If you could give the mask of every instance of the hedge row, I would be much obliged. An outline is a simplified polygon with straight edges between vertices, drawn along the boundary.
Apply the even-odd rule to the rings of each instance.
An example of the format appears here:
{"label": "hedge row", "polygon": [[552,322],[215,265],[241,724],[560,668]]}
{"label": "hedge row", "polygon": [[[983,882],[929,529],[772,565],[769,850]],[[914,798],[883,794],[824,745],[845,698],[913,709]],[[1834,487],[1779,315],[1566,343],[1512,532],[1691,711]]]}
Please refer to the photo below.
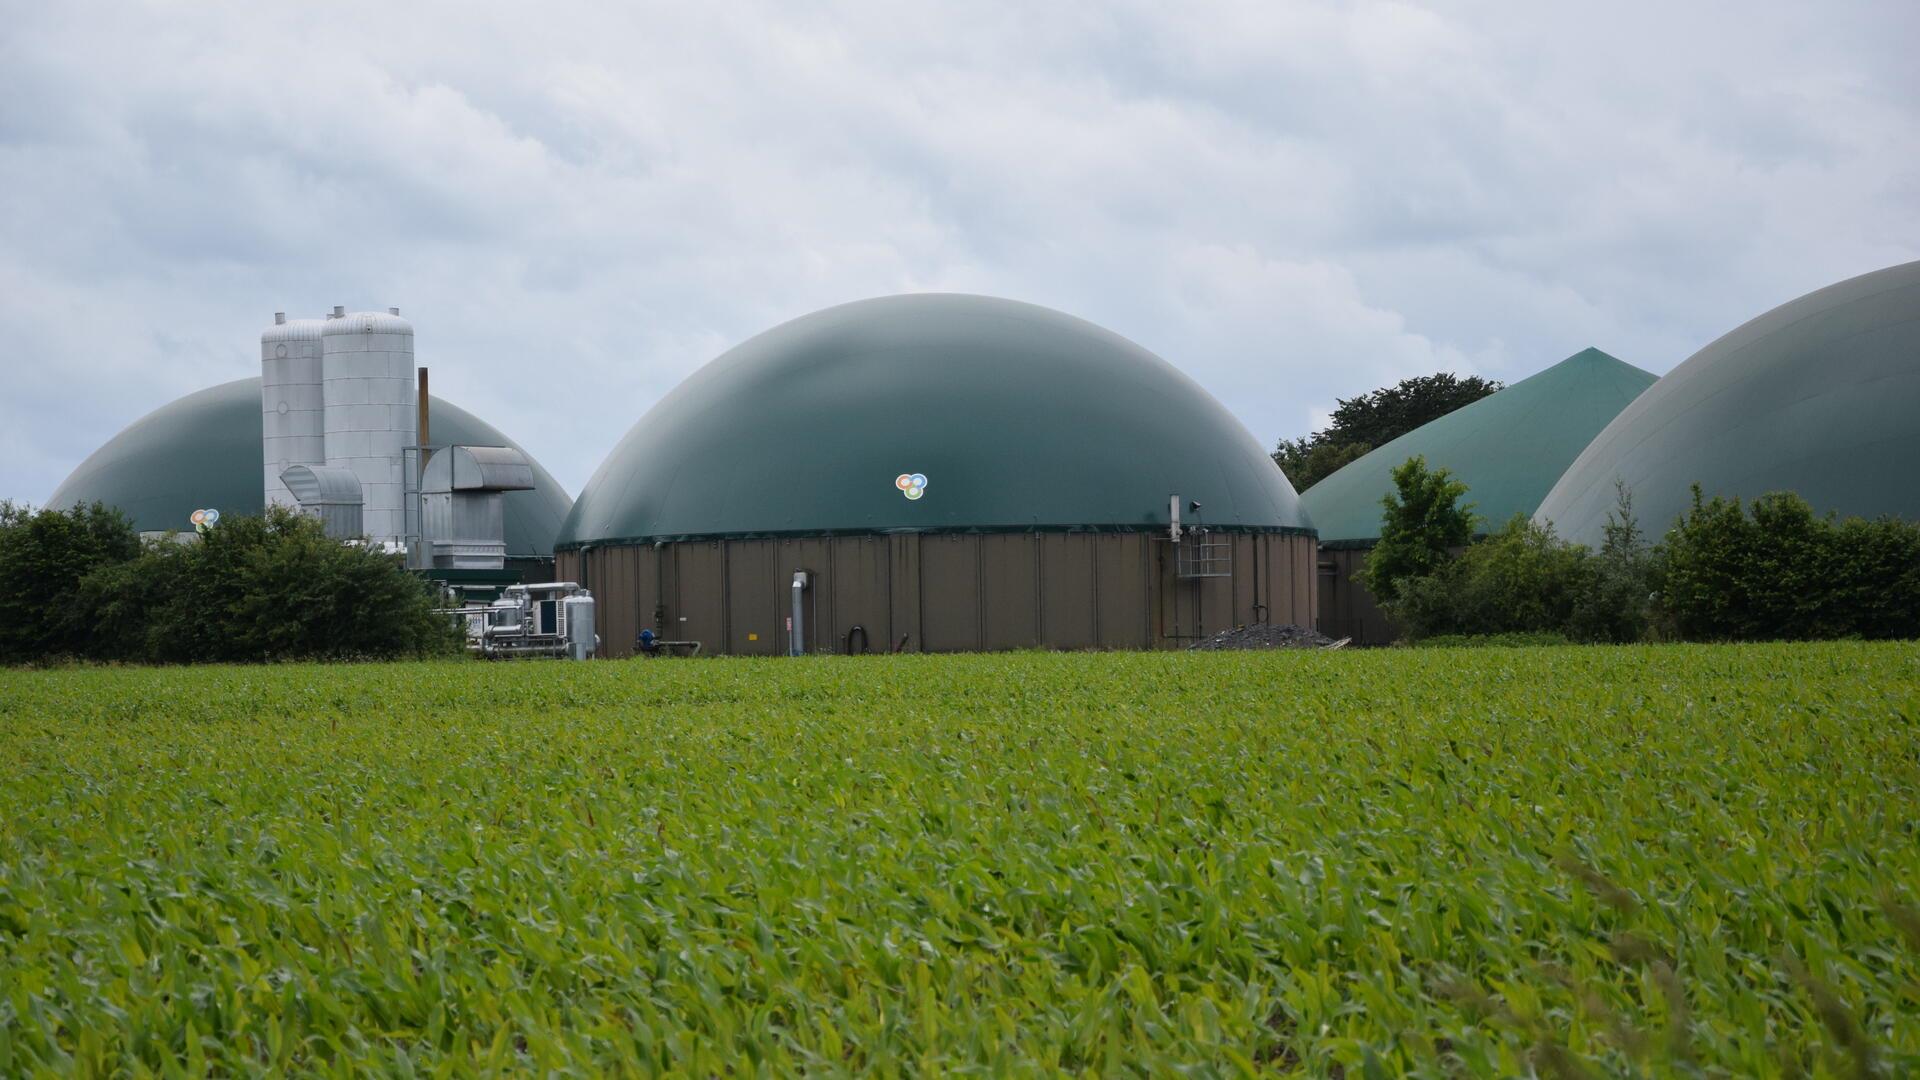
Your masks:
{"label": "hedge row", "polygon": [[1388,496],[1383,539],[1368,561],[1367,579],[1385,608],[1413,641],[1454,635],[1556,634],[1578,641],[1879,639],[1920,637],[1920,524],[1892,518],[1873,520],[1820,516],[1795,493],[1771,493],[1743,505],[1740,499],[1705,498],[1696,486],[1691,506],[1657,544],[1648,544],[1633,514],[1630,494],[1623,487],[1599,552],[1562,540],[1547,526],[1518,515],[1487,537],[1459,551],[1464,485],[1415,458],[1395,472],[1397,492]]}
{"label": "hedge row", "polygon": [[150,662],[256,661],[404,657],[458,652],[461,637],[449,619],[435,613],[440,598],[432,584],[408,572],[396,555],[327,538],[316,520],[273,507],[264,517],[230,517],[187,543],[173,537],[143,543],[123,514],[99,504],[67,510],[40,510],[0,502],[0,662],[19,663],[62,658]]}

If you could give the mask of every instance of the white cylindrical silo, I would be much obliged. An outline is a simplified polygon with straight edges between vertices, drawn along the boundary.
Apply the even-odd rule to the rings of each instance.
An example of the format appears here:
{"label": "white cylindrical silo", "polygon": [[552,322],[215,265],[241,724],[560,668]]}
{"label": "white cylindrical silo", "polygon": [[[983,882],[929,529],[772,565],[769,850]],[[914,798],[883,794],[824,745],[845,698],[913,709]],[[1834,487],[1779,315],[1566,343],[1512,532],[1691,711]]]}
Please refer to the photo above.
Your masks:
{"label": "white cylindrical silo", "polygon": [[284,313],[276,313],[275,322],[261,333],[263,436],[262,448],[264,504],[298,508],[298,503],[281,480],[281,474],[294,465],[322,466],[326,461],[323,420],[322,353],[322,319],[287,319]]}
{"label": "white cylindrical silo", "polygon": [[359,477],[363,490],[363,523],[369,540],[403,542],[406,533],[404,449],[417,444],[413,327],[393,309],[392,313],[364,312],[337,315],[325,321],[322,328],[325,464],[350,469]]}

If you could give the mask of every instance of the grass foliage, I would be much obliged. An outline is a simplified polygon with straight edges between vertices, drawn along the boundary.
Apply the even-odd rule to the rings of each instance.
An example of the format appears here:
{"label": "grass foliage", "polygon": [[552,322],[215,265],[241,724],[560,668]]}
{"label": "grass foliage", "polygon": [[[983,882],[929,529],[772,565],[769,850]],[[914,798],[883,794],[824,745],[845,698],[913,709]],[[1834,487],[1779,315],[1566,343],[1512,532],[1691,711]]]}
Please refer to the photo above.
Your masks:
{"label": "grass foliage", "polygon": [[719,1073],[1198,1072],[1376,1075],[1910,1075],[1920,1068],[1920,659],[1911,644],[848,658],[822,660],[80,669],[0,673],[0,1074],[624,1072]]}

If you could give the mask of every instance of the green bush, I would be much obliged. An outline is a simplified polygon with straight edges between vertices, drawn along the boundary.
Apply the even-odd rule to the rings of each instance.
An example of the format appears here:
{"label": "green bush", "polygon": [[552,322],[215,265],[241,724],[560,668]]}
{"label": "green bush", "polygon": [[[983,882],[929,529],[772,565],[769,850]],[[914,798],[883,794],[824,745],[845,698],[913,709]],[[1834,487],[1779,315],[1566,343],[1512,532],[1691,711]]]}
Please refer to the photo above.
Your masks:
{"label": "green bush", "polygon": [[1428,469],[1423,457],[1415,456],[1390,472],[1396,488],[1381,499],[1384,512],[1380,539],[1370,553],[1360,579],[1386,610],[1393,611],[1403,581],[1434,573],[1452,557],[1451,552],[1471,541],[1474,521],[1470,506],[1459,505],[1459,498],[1469,490],[1444,468]]}
{"label": "green bush", "polygon": [[1835,582],[1831,602],[1835,609],[1852,616],[1848,632],[1869,639],[1920,638],[1920,524],[1889,518],[1866,520],[1855,518],[1842,521],[1837,527],[1836,557],[1830,569]]}
{"label": "green bush", "polygon": [[[1764,495],[1745,508],[1739,500],[1705,499],[1696,486],[1692,506],[1656,548],[1646,544],[1623,486],[1598,553],[1557,539],[1550,528],[1518,515],[1494,534],[1424,572],[1401,575],[1384,607],[1411,640],[1423,642],[1467,636],[1550,634],[1581,642],[1626,642],[1659,638],[1710,641],[1920,637],[1920,525],[1894,519],[1837,521],[1817,515],[1803,499],[1789,492]],[[1414,491],[1433,490],[1432,474],[1409,473]]]}
{"label": "green bush", "polygon": [[1821,639],[1854,636],[1880,638],[1920,636],[1920,525],[1893,519],[1836,521],[1815,514],[1805,500],[1792,493],[1763,494],[1744,510],[1739,499],[1705,498],[1696,484],[1691,507],[1668,533],[1657,556],[1660,614],[1675,636],[1693,640]]}
{"label": "green bush", "polygon": [[65,510],[40,509],[0,500],[0,662],[13,663],[85,652],[90,624],[76,615],[75,602],[81,580],[96,569],[134,559],[140,552],[140,539],[124,515],[99,503]]}
{"label": "green bush", "polygon": [[264,516],[228,519],[205,533],[197,543],[152,543],[136,560],[96,572],[81,585],[81,608],[101,629],[94,654],[107,658],[156,662],[257,661],[296,659],[422,656],[457,652],[462,639],[452,621],[435,611],[440,601],[434,585],[407,572],[397,556],[327,538],[319,521],[275,507]]}
{"label": "green bush", "polygon": [[1387,609],[1414,640],[1441,635],[1473,635],[1566,633],[1582,600],[1592,592],[1596,577],[1595,559],[1585,549],[1559,540],[1550,527],[1538,525],[1519,513],[1496,532],[1428,574],[1401,580],[1398,597]]}

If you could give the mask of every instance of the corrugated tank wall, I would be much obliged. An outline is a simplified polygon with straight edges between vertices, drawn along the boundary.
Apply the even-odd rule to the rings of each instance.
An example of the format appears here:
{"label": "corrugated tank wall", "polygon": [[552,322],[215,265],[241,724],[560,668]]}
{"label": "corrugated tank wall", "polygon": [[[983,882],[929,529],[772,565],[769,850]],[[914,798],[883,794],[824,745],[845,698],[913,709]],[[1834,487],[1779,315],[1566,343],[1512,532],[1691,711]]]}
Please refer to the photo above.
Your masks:
{"label": "corrugated tank wall", "polygon": [[1047,533],[911,534],[693,541],[652,545],[615,545],[559,552],[555,574],[591,588],[598,601],[605,655],[630,656],[639,630],[650,627],[664,639],[700,641],[708,654],[779,655],[788,651],[793,570],[808,570],[812,585],[802,594],[802,640],[808,652],[987,651],[1018,649],[1136,649],[1181,647],[1233,626],[1259,622],[1314,625],[1318,602],[1314,539],[1307,534],[1231,533],[1231,572],[1224,577],[1179,578],[1172,546],[1154,533]]}
{"label": "corrugated tank wall", "polygon": [[1356,644],[1371,645],[1389,644],[1399,637],[1398,629],[1380,608],[1372,593],[1355,578],[1364,567],[1372,548],[1363,546],[1326,547],[1319,551],[1319,631],[1333,638],[1351,638]]}

